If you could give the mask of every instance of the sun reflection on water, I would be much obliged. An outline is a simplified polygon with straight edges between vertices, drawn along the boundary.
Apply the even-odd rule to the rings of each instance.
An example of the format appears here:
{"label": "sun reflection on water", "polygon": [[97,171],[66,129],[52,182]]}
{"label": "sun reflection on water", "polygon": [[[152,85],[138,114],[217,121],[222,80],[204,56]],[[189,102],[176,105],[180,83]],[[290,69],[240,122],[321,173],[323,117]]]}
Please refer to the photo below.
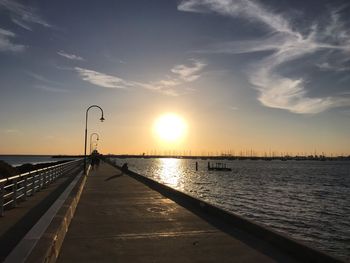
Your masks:
{"label": "sun reflection on water", "polygon": [[182,175],[181,168],[181,160],[173,158],[160,158],[158,167],[159,169],[159,176],[161,181],[166,184],[172,187],[178,187],[180,183]]}

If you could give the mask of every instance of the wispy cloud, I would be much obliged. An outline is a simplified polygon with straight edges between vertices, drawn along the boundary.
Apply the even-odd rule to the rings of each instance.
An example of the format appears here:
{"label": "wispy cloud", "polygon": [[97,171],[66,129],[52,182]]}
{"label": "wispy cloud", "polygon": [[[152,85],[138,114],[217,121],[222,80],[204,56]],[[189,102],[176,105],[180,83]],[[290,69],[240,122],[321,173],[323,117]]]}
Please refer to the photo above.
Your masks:
{"label": "wispy cloud", "polygon": [[77,55],[67,53],[64,51],[58,51],[57,54],[61,56],[71,60],[84,61],[85,59]]}
{"label": "wispy cloud", "polygon": [[17,25],[29,31],[33,31],[33,30],[29,25],[25,23],[21,20],[16,18],[11,18],[11,21]]}
{"label": "wispy cloud", "polygon": [[183,80],[187,82],[193,81],[199,78],[200,76],[198,73],[207,65],[201,61],[195,60],[194,59],[190,61],[193,63],[190,65],[177,65],[170,71],[177,75],[182,80]]}
{"label": "wispy cloud", "polygon": [[4,9],[8,11],[10,13],[11,19],[14,23],[18,25],[27,30],[32,30],[32,29],[31,25],[36,24],[45,27],[52,27],[52,25],[51,25],[40,16],[34,8],[27,6],[24,5],[14,0],[0,0],[0,9]]}
{"label": "wispy cloud", "polygon": [[230,110],[237,111],[239,108],[235,106],[234,106],[230,106],[228,107]]}
{"label": "wispy cloud", "polygon": [[91,83],[98,86],[108,88],[142,88],[161,93],[171,96],[177,96],[181,94],[181,91],[177,88],[182,84],[197,80],[200,76],[200,71],[207,65],[202,62],[197,60],[192,59],[190,64],[188,65],[183,64],[174,66],[171,70],[173,76],[168,76],[164,79],[156,81],[146,82],[141,82],[126,80],[120,77],[107,74],[88,69],[77,67],[75,69],[83,80]]}
{"label": "wispy cloud", "polygon": [[78,67],[75,67],[75,69],[83,80],[91,83],[98,86],[108,88],[117,88],[124,89],[122,88],[132,87],[135,85],[133,82],[127,81],[121,78],[114,76],[91,70]]}
{"label": "wispy cloud", "polygon": [[60,83],[50,80],[43,76],[29,71],[24,72],[31,77],[38,81],[47,83],[52,84],[58,84]]}
{"label": "wispy cloud", "polygon": [[[21,4],[14,0],[0,0],[0,10],[6,10],[10,17],[12,22],[21,27],[27,30],[32,31],[32,25],[37,24],[46,27],[51,27],[51,25],[39,16],[34,8]],[[8,51],[17,52],[25,50],[26,47],[24,45],[18,44],[13,43],[11,38],[15,38],[17,36],[13,32],[0,28],[0,51]]]}
{"label": "wispy cloud", "polygon": [[17,129],[13,129],[11,128],[9,129],[0,129],[0,132],[7,134],[20,134],[21,132],[21,131]]}
{"label": "wispy cloud", "polygon": [[188,64],[183,64],[175,65],[170,71],[174,74],[164,79],[156,81],[151,82],[146,84],[142,84],[142,86],[148,89],[160,92],[170,96],[176,96],[188,93],[188,89],[185,91],[180,90],[178,87],[185,83],[192,82],[196,80],[201,76],[201,72],[207,64],[199,60],[195,59],[190,59]]}
{"label": "wispy cloud", "polygon": [[3,29],[0,28],[0,51],[6,51],[19,52],[24,50],[25,48],[25,46],[24,45],[16,44],[11,41],[11,38],[15,38],[16,35],[13,32]]}
{"label": "wispy cloud", "polygon": [[35,87],[34,88],[44,91],[59,93],[64,93],[69,92],[68,90],[59,88],[46,85],[38,84],[33,86]]}
{"label": "wispy cloud", "polygon": [[290,26],[288,22],[282,16],[274,14],[273,15],[266,9],[261,7],[257,2],[248,0],[234,0],[236,1],[228,0],[184,0],[178,5],[178,10],[182,11],[193,12],[214,12],[222,15],[229,16],[241,16],[248,17],[252,20],[262,22],[271,28],[272,30],[280,32],[286,32],[288,33],[292,31]]}
{"label": "wispy cloud", "polygon": [[[329,24],[323,28],[319,25],[315,24],[309,27],[306,34],[295,29],[292,24],[286,17],[275,13],[255,0],[184,0],[178,6],[178,10],[190,12],[214,12],[224,16],[235,17],[239,17],[264,26],[270,32],[263,38],[246,41],[239,41],[221,43],[205,48],[199,52],[224,53],[237,54],[271,50],[272,54],[268,55],[253,66],[251,72],[248,73],[251,83],[256,87],[259,92],[258,100],[265,106],[275,108],[285,109],[295,113],[318,113],[331,108],[350,105],[350,100],[333,96],[325,97],[309,97],[305,85],[305,81],[302,77],[294,79],[285,77],[278,74],[277,70],[281,65],[314,53],[318,51],[332,51],[335,53],[341,53],[347,57],[350,53],[350,34],[345,24],[341,22],[339,13],[340,9],[332,11],[330,15],[331,19]],[[324,70],[326,64],[322,64]],[[327,70],[331,70],[330,66]]]}
{"label": "wispy cloud", "polygon": [[58,82],[51,80],[50,80],[43,76],[32,72],[26,72],[26,74],[35,79],[37,82],[33,87],[40,90],[45,91],[51,92],[62,93],[69,92],[69,90],[62,88],[61,89],[62,84]]}
{"label": "wispy cloud", "polygon": [[317,64],[317,67],[322,70],[325,71],[335,71],[337,72],[350,71],[350,66],[337,65],[328,63],[329,62],[322,62],[324,63]]}

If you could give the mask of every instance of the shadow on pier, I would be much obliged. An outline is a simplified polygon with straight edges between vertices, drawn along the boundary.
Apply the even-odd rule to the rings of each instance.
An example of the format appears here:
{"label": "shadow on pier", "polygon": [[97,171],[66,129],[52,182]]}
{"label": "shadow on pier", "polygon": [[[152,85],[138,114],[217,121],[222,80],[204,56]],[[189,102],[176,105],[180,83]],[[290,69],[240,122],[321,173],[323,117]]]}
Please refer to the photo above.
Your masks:
{"label": "shadow on pier", "polygon": [[115,175],[113,175],[105,179],[105,181],[109,181],[117,178],[123,176],[123,175],[122,171],[121,173],[119,173]]}

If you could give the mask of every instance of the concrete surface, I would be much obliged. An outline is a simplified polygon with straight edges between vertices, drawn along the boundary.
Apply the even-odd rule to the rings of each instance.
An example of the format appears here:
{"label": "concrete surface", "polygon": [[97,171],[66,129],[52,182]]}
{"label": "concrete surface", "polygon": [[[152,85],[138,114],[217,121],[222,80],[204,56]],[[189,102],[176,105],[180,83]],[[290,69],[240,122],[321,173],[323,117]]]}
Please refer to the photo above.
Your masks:
{"label": "concrete surface", "polygon": [[[64,201],[59,209],[52,219],[45,231],[40,237],[40,239],[36,242],[35,247],[31,250],[29,254],[24,261],[27,263],[34,263],[43,262],[47,263],[56,262],[57,257],[61,247],[70,223],[73,217],[86,181],[86,176],[83,175],[76,178],[75,179],[60,197],[61,201]],[[48,216],[50,217],[53,215],[49,214]]]}
{"label": "concrete surface", "polygon": [[57,262],[176,262],[296,262],[295,260],[279,251],[267,243],[239,230],[231,227],[229,231],[225,231],[223,227],[217,228],[214,223],[215,218],[200,217],[127,175],[123,175],[119,170],[107,164],[103,163],[97,171],[93,171],[87,180],[76,211],[65,238]]}
{"label": "concrete surface", "polygon": [[6,210],[4,216],[0,218],[0,262],[2,262],[5,258],[18,243],[40,218],[51,205],[64,190],[77,173],[76,168],[69,173],[63,175],[47,186],[33,195],[28,197],[26,201],[19,201],[17,207],[12,209]]}
{"label": "concrete surface", "polygon": [[[77,183],[81,178],[85,179],[84,175],[82,170],[79,175],[74,178],[74,179],[64,191],[38,221],[31,229],[22,239],[6,258],[4,263],[21,262],[25,262],[30,254],[32,253],[38,242],[42,237],[47,230],[49,226],[53,224],[53,221],[64,203],[66,203],[68,197]],[[61,230],[63,236],[61,242],[63,239],[67,230],[67,226]],[[44,242],[50,244],[44,244],[50,246],[46,249],[49,251],[52,251],[51,247],[53,242]],[[35,256],[35,262],[42,262],[45,260],[37,260],[41,257]],[[56,241],[60,233],[60,231],[55,231]],[[45,253],[40,253],[43,259],[45,258]],[[78,202],[75,202],[75,206],[76,206]],[[55,243],[58,244],[57,240]],[[73,215],[69,218],[71,219]]]}

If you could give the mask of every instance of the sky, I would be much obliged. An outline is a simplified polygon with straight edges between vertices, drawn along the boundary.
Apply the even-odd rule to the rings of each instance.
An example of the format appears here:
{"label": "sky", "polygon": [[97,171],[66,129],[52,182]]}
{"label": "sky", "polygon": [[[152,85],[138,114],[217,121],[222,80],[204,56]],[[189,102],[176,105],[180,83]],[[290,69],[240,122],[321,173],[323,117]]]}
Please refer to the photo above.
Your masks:
{"label": "sky", "polygon": [[[99,133],[98,149],[101,153],[130,154],[151,154],[170,153],[207,155],[221,153],[240,154],[250,152],[261,155],[266,153],[348,155],[350,150],[350,6],[347,0],[318,1],[280,0],[193,0],[171,1],[157,0],[45,1],[0,0],[0,154],[83,154],[84,147],[85,113],[90,104],[103,108],[105,121],[100,123],[101,111],[94,107],[88,113],[88,134]],[[186,122],[187,132],[181,139],[174,142],[163,142],[154,131],[154,121],[165,113],[175,113]]]}

